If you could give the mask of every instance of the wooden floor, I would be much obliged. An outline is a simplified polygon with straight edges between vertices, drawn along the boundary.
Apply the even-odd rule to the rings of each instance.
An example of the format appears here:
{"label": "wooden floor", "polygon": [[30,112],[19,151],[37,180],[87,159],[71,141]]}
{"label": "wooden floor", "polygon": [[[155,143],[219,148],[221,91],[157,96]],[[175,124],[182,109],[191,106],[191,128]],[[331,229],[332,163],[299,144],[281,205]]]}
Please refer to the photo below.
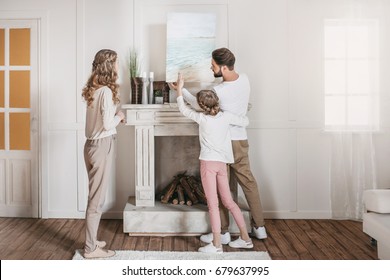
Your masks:
{"label": "wooden floor", "polygon": [[[265,241],[253,239],[255,251],[268,251],[272,259],[279,260],[293,260],[298,259],[309,260],[313,259],[330,260],[338,260],[342,259],[355,260],[377,259],[377,248],[371,245],[370,238],[362,232],[362,223],[354,221],[319,220],[267,220],[266,225],[268,237]],[[49,259],[60,260],[66,260],[71,259],[77,249],[83,248],[84,234],[84,220],[74,219],[36,219],[0,218],[0,260],[45,260]],[[185,251],[196,251],[202,244],[198,237],[148,237],[131,237],[123,232],[123,220],[102,220],[99,229],[99,239],[107,242],[109,248],[119,250]],[[233,249],[228,246],[224,246],[224,251],[233,251],[238,249]]]}

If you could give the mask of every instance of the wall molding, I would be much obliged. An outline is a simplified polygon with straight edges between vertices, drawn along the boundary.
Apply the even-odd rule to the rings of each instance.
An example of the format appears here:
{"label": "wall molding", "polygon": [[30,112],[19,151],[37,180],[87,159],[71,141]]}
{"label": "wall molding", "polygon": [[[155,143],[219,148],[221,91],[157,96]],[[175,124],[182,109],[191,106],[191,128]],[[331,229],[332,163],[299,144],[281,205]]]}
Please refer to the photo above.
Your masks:
{"label": "wall molding", "polygon": [[[88,182],[85,167],[83,149],[85,141],[85,103],[76,101],[76,117],[77,123],[69,125],[74,129],[77,130],[77,142],[76,146],[77,150],[77,201],[77,208],[79,211],[83,211],[87,208],[88,186]],[[84,86],[86,79],[84,76],[85,70],[85,62],[84,64],[85,51],[85,0],[77,0],[76,7],[77,28],[76,31],[76,87],[75,92],[79,92]]]}

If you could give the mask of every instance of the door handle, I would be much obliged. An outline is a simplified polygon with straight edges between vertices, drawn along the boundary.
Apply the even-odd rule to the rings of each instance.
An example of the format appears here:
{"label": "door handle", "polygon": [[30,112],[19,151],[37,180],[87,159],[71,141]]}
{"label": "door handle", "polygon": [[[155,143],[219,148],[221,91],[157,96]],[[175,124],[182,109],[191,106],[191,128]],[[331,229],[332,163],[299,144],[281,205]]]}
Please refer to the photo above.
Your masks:
{"label": "door handle", "polygon": [[37,117],[33,117],[31,120],[31,132],[36,133],[38,132],[38,119]]}

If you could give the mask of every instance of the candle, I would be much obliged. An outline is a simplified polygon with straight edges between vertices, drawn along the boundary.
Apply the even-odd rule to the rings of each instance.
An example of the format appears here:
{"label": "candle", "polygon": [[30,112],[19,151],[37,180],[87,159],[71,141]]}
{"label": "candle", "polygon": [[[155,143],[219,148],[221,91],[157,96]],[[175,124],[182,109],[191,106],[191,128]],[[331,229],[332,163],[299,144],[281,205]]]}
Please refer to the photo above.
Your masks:
{"label": "candle", "polygon": [[150,72],[149,76],[152,80],[154,77],[154,72]]}

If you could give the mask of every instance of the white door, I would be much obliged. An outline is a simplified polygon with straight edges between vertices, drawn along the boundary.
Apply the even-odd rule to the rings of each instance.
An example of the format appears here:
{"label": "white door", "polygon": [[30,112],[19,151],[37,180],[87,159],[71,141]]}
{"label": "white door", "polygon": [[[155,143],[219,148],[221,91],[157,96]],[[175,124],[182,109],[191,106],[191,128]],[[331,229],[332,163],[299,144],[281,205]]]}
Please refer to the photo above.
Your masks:
{"label": "white door", "polygon": [[38,36],[36,20],[0,20],[0,217],[39,217],[38,172],[38,152],[39,122],[38,99],[39,94],[38,79]]}

